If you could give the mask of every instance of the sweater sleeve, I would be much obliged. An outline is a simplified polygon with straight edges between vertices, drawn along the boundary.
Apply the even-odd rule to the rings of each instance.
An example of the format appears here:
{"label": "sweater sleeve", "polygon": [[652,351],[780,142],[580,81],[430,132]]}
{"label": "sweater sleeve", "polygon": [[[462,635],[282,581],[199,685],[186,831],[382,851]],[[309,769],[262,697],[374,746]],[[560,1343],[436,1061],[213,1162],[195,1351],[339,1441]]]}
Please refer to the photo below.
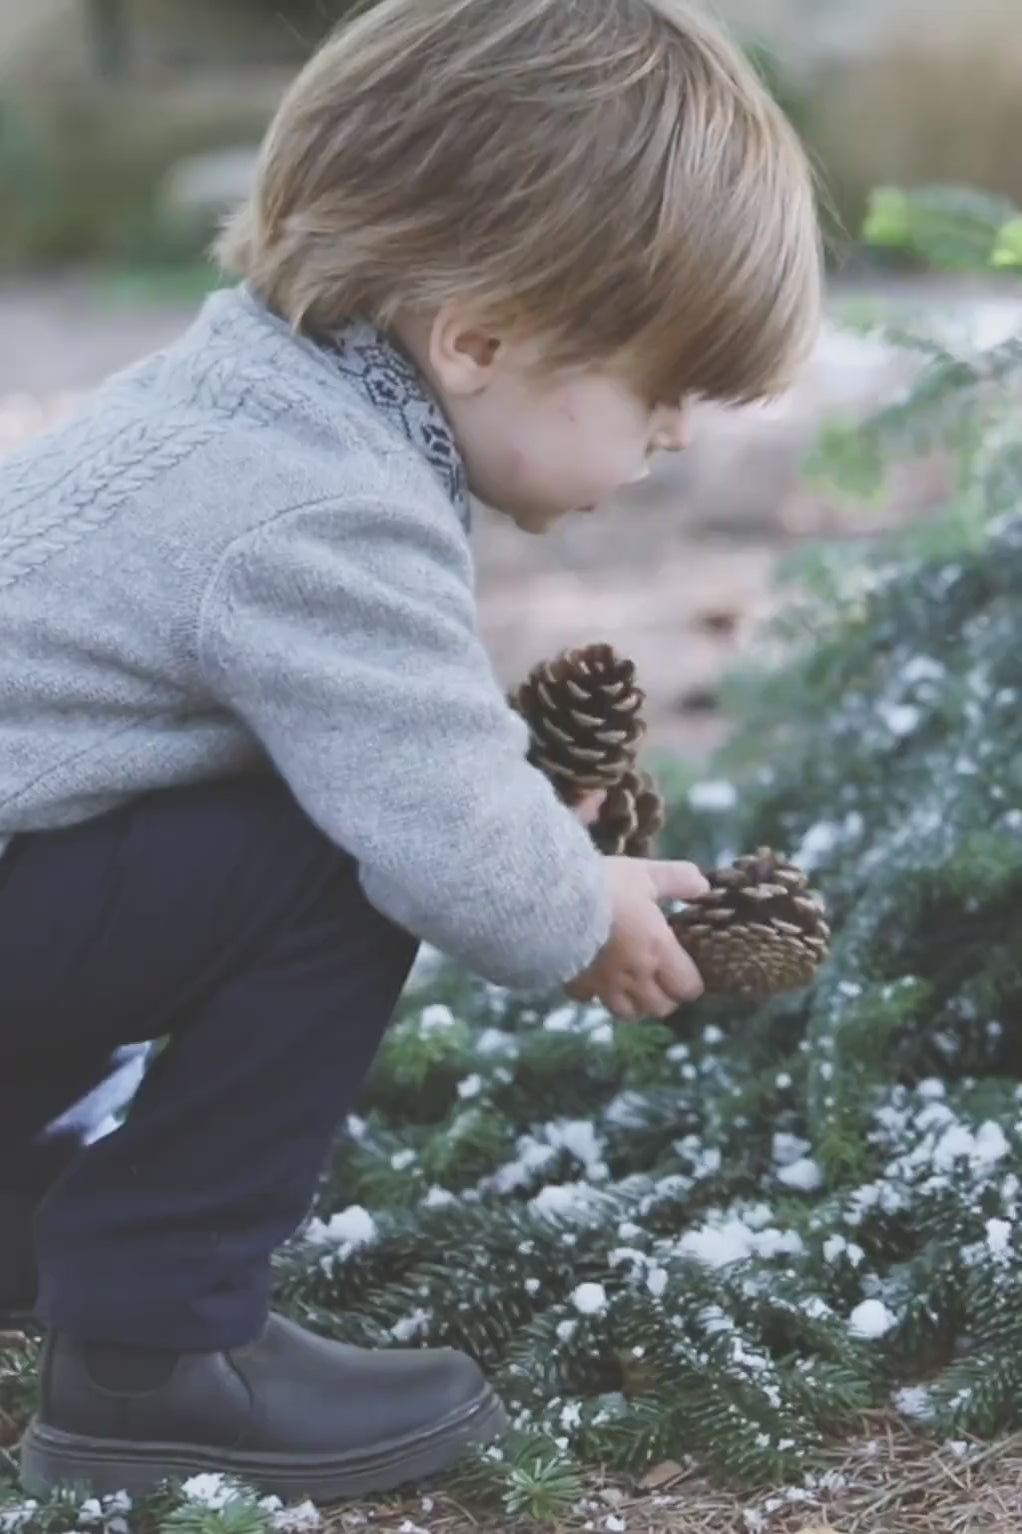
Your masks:
{"label": "sweater sleeve", "polygon": [[319,503],[289,512],[232,544],[209,582],[200,622],[200,657],[207,684],[221,703],[247,724],[315,824],[357,860],[367,899],[392,920],[493,982],[521,989],[563,984],[588,966],[608,936],[612,912],[601,861],[586,832],[527,758],[528,730],[506,702],[478,632],[471,557],[466,536],[450,509],[373,500]]}

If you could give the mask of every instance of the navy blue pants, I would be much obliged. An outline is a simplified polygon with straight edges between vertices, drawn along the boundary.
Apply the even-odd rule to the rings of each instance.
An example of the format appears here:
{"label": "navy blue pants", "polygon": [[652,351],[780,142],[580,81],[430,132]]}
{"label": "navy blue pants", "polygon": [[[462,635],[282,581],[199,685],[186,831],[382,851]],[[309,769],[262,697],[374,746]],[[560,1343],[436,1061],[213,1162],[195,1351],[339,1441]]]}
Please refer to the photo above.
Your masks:
{"label": "navy blue pants", "polygon": [[[93,1340],[183,1349],[220,1349],[249,1340],[259,1332],[269,1306],[270,1254],[303,1223],[339,1125],[354,1102],[414,961],[416,942],[373,909],[360,890],[355,863],[312,826],[280,781],[267,775],[154,795],[74,828],[18,838],[0,861],[0,1189],[43,1196],[36,1219],[40,1317],[48,1324]],[[96,1123],[122,1097],[132,1101],[123,1125],[97,1137]],[[169,1036],[142,1074],[144,1042]]]}

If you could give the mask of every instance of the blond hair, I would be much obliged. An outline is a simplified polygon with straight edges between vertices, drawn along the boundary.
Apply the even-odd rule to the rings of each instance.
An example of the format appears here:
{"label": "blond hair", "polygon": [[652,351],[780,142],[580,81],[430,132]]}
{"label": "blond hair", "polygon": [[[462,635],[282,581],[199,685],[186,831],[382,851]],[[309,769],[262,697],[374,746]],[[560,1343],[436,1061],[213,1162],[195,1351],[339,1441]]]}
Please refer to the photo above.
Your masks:
{"label": "blond hair", "polygon": [[325,332],[358,315],[388,329],[405,308],[430,312],[455,298],[468,303],[483,321],[547,342],[549,365],[622,363],[658,401],[687,393],[732,402],[761,399],[785,387],[817,333],[822,263],[812,170],[794,131],[747,60],[714,23],[675,0],[380,0],[326,42],[288,91],[265,139],[252,200],[228,223],[214,250],[227,274],[247,279],[267,303],[297,328]]}

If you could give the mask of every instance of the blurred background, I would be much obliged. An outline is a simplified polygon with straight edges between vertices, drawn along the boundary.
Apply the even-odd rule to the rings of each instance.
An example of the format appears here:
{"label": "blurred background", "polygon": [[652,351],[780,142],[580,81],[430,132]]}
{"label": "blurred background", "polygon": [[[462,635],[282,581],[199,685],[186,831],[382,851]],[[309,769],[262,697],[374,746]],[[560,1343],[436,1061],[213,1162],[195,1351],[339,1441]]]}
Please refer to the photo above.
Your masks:
{"label": "blurred background", "polygon": [[[804,136],[827,186],[832,313],[810,367],[793,394],[769,406],[742,411],[698,410],[691,450],[663,465],[639,494],[537,542],[490,516],[479,516],[477,546],[483,626],[499,672],[509,683],[563,645],[607,639],[634,657],[649,695],[654,744],[700,758],[715,747],[728,727],[720,705],[721,675],[759,643],[760,623],[778,607],[777,569],[793,548],[853,541],[924,515],[945,494],[947,465],[935,454],[894,473],[881,500],[867,506],[839,501],[803,474],[804,456],[826,420],[867,412],[905,388],[910,360],[875,336],[847,329],[847,316],[908,314],[925,303],[987,340],[1019,327],[1022,293],[1013,279],[935,276],[903,254],[867,248],[858,237],[870,193],[876,186],[946,183],[1022,200],[1022,0],[719,0],[715,8],[750,52]],[[105,374],[163,343],[184,327],[215,278],[203,255],[216,220],[247,190],[259,138],[287,80],[344,11],[342,0],[0,0],[0,453],[57,417]]]}

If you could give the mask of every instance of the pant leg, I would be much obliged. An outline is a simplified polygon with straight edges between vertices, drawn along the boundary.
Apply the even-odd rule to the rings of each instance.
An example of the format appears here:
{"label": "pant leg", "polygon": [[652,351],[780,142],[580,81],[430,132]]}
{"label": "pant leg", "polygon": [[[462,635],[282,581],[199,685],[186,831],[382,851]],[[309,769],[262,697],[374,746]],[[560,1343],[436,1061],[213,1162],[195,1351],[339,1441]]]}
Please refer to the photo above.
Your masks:
{"label": "pant leg", "polygon": [[[138,1089],[151,1047],[144,1043],[123,1046],[105,1055],[78,1056],[63,1052],[55,1054],[46,1062],[46,1069],[27,1079],[0,1079],[0,1195],[36,1203],[81,1150],[112,1129]],[[3,1058],[4,1015],[0,1008],[0,1058]]]}
{"label": "pant leg", "polygon": [[[0,1075],[6,1089],[54,1110],[52,1083],[71,1059],[98,1072],[120,1046],[169,1035],[169,1043],[151,1062],[123,1124],[80,1151],[43,1200],[36,1222],[41,1317],[48,1324],[100,1341],[201,1349],[234,1346],[259,1332],[269,1304],[269,1256],[304,1219],[339,1122],[354,1102],[411,967],[416,943],[367,904],[354,865],[311,824],[281,782],[268,776],[155,795],[74,829],[20,839],[0,865]],[[14,1140],[0,1118],[0,1165],[26,1155],[23,1114]]]}

